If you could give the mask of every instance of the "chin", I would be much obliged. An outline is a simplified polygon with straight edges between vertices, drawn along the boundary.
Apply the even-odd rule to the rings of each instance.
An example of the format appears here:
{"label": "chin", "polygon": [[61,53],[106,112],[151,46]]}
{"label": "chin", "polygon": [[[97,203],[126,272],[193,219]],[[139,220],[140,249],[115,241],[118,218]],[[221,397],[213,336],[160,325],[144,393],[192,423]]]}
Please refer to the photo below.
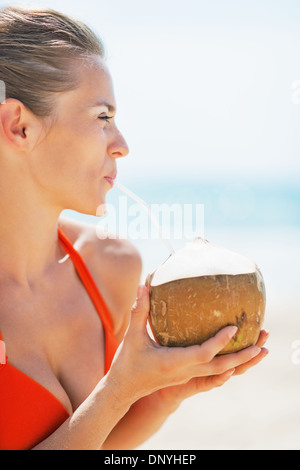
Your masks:
{"label": "chin", "polygon": [[68,205],[69,206],[64,208],[66,209],[72,210],[74,211],[85,215],[94,216],[99,216],[104,215],[105,211],[105,198],[103,197],[99,197],[90,199],[94,199],[89,201],[81,199],[80,201],[73,201],[73,203]]}
{"label": "chin", "polygon": [[92,185],[84,190],[82,187],[81,191],[76,193],[76,189],[73,190],[73,198],[69,198],[68,205],[67,209],[73,210],[79,213],[91,216],[99,216],[104,215],[105,211],[106,197],[109,190],[106,186],[105,189],[102,185],[99,190],[99,184],[96,188]]}

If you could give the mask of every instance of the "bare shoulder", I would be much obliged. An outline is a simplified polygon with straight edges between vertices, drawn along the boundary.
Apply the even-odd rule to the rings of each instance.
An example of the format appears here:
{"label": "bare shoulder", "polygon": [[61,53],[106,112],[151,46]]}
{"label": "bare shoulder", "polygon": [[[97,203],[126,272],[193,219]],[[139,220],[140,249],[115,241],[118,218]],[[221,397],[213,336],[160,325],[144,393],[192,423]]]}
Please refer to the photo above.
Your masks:
{"label": "bare shoulder", "polygon": [[137,269],[135,268],[141,269],[141,260],[139,252],[132,243],[127,240],[114,237],[108,238],[102,238],[97,235],[96,227],[94,225],[71,219],[65,218],[59,218],[59,225],[63,231],[78,251],[85,255],[85,261],[91,263],[95,262],[96,267],[100,267],[99,261],[110,263],[106,268],[115,271],[116,268],[120,269],[124,268]]}
{"label": "bare shoulder", "polygon": [[83,257],[111,313],[115,331],[116,334],[122,335],[127,327],[131,307],[135,299],[138,285],[140,281],[142,266],[141,257],[134,245],[127,240],[114,238],[99,238],[94,225],[85,223],[78,221],[65,218],[59,218],[59,225],[63,231]]}

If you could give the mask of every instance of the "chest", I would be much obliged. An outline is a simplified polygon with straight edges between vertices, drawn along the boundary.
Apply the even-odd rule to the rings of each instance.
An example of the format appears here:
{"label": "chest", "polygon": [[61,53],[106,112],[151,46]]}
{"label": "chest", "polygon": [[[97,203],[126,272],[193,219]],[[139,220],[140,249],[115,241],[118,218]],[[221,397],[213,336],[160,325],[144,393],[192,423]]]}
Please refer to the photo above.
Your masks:
{"label": "chest", "polygon": [[86,290],[78,279],[74,278],[69,283],[53,282],[33,294],[4,291],[0,297],[0,327],[2,336],[5,343],[9,363],[23,372],[49,390],[65,407],[70,414],[76,409],[90,393],[104,374],[104,334],[102,324],[98,314]]}

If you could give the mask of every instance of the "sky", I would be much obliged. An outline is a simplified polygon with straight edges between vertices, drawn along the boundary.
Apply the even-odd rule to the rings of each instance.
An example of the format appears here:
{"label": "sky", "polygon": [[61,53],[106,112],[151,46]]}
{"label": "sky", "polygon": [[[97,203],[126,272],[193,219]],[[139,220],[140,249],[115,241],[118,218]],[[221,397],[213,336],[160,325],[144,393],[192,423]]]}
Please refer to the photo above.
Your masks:
{"label": "sky", "polygon": [[[221,177],[228,175],[240,175],[271,180],[298,181],[300,176],[300,2],[295,0],[112,0],[42,0],[28,4],[50,7],[71,15],[85,22],[103,39],[107,53],[107,62],[113,77],[118,110],[117,123],[129,144],[130,155],[119,162],[119,174],[123,181],[149,176],[160,179],[176,177],[192,178]],[[0,0],[0,6],[19,3]]]}

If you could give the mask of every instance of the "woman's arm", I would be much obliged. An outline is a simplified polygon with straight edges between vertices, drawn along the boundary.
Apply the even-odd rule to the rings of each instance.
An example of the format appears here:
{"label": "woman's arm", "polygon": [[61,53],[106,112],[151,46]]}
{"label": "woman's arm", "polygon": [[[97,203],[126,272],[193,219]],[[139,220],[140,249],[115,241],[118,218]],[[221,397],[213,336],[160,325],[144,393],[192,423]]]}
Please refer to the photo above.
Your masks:
{"label": "woman's arm", "polygon": [[208,391],[223,385],[234,375],[239,375],[244,373],[252,367],[256,365],[268,354],[268,350],[263,347],[268,337],[268,333],[263,329],[256,345],[258,348],[258,354],[254,351],[250,349],[244,353],[244,358],[241,354],[239,365],[220,374],[200,377],[194,377],[186,383],[169,387],[163,388],[139,400],[135,403],[112,431],[103,445],[102,449],[133,449],[139,446],[159,430],[168,417],[178,409],[182,401],[196,394]]}
{"label": "woman's arm", "polygon": [[[171,414],[177,410],[184,398],[180,398],[174,395],[173,398],[165,400],[164,394],[159,393],[163,390],[160,390],[139,400],[133,404],[129,411],[120,421],[112,431],[103,445],[101,449],[106,450],[112,449],[119,450],[134,449],[143,443],[158,431]],[[210,389],[223,385],[232,375],[232,371],[228,371],[223,374],[214,377],[210,384]]]}
{"label": "woman's arm", "polygon": [[113,428],[116,424],[126,413],[131,405],[131,401],[126,402],[124,399],[120,402],[115,394],[113,383],[108,380],[106,375],[99,383],[88,397],[66,421],[54,432],[47,438],[33,448],[32,450],[96,450],[101,449],[102,445]]}
{"label": "woman's arm", "polygon": [[259,347],[254,346],[234,354],[216,356],[230,340],[236,332],[236,327],[226,327],[200,346],[192,346],[188,348],[167,348],[157,345],[148,335],[146,327],[149,308],[149,299],[148,290],[144,287],[140,292],[140,297],[132,310],[130,324],[123,341],[118,350],[109,372],[99,383],[94,390],[69,419],[65,422],[48,438],[34,448],[38,450],[75,449],[133,448],[152,435],[180,402],[177,398],[179,389],[182,398],[195,378],[203,377],[207,383],[209,377],[223,374],[248,362],[262,351]]}

